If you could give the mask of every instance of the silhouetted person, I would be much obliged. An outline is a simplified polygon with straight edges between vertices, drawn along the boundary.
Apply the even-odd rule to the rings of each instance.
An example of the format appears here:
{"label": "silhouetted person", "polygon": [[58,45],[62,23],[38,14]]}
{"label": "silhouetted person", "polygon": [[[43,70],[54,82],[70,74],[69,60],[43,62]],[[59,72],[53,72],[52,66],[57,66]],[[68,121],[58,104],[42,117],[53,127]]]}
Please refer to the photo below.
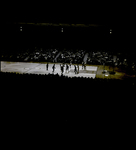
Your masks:
{"label": "silhouetted person", "polygon": [[46,70],[48,70],[48,65],[49,67],[48,61],[46,65]]}
{"label": "silhouetted person", "polygon": [[84,68],[86,71],[86,64],[84,64]]}
{"label": "silhouetted person", "polygon": [[53,73],[54,73],[56,66],[55,68],[55,63],[52,68],[53,69]]}
{"label": "silhouetted person", "polygon": [[70,71],[69,70],[69,67],[67,63],[66,65],[66,72]]}
{"label": "silhouetted person", "polygon": [[79,65],[77,65],[77,71],[79,74]]}
{"label": "silhouetted person", "polygon": [[63,64],[62,66],[60,63],[61,73],[62,75],[64,71],[64,69]]}
{"label": "silhouetted person", "polygon": [[85,62],[82,62],[82,70],[83,68],[86,69],[86,67]]}
{"label": "silhouetted person", "polygon": [[74,70],[75,74],[77,74],[77,70],[76,65],[74,65],[75,69]]}

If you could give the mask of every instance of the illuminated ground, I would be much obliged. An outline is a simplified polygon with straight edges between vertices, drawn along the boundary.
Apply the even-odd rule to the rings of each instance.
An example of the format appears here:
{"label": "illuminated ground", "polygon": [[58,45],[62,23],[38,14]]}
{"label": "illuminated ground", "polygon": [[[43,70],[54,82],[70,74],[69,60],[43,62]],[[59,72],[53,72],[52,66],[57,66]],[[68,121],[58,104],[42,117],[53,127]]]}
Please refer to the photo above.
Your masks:
{"label": "illuminated ground", "polygon": [[[52,74],[52,69],[53,63],[49,63],[49,67],[47,72],[46,67],[46,63],[36,63],[20,62],[11,62],[1,61],[1,71],[4,72],[12,72],[23,73],[40,74],[50,74],[48,73]],[[96,66],[88,66],[87,65],[86,70],[82,69],[82,67],[83,66],[79,65],[79,74],[75,74],[74,70],[74,66],[73,64],[69,70],[69,72],[66,72],[66,70],[64,66],[64,71],[63,75],[71,77],[77,76],[75,77],[90,77],[95,78],[96,74],[97,68]],[[55,68],[54,74],[58,74],[61,75],[60,67],[60,63],[55,63],[56,70]]]}
{"label": "illuminated ground", "polygon": [[[118,68],[116,66],[114,69],[116,73],[115,75],[110,75],[108,72],[102,75],[103,67],[102,65],[88,65],[86,66],[86,70],[82,69],[82,65],[80,63],[79,68],[79,74],[75,74],[74,70],[74,66],[73,64],[67,73],[65,67],[64,70],[64,74],[65,76],[74,77],[83,77],[96,78],[94,77],[101,78],[118,79],[122,79],[130,77],[136,77],[133,75],[128,75],[124,72]],[[20,62],[15,62],[1,61],[1,71],[4,72],[15,72],[23,74],[23,73],[38,74],[52,74],[52,69],[53,63],[49,63],[49,67],[47,72],[46,67],[46,63],[42,62],[44,63]],[[61,75],[60,67],[60,63],[55,63],[55,67],[56,67],[54,74],[55,74],[59,73],[57,74]],[[109,71],[113,69],[108,67],[110,66],[105,66],[105,70]]]}

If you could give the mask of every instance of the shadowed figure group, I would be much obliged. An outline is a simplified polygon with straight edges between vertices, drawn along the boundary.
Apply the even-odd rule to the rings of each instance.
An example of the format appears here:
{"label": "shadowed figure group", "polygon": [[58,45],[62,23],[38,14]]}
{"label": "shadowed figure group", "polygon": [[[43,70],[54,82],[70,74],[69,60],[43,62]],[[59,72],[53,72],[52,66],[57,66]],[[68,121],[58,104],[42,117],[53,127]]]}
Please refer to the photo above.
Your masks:
{"label": "shadowed figure group", "polygon": [[[64,72],[64,67],[66,67],[65,73],[69,73],[69,69],[71,68],[71,62],[70,65],[63,63],[64,64],[60,64],[60,70],[62,75]],[[75,65],[74,66],[74,70],[75,74],[79,74],[79,64]],[[52,72],[54,73],[56,68],[54,63],[52,67]],[[46,69],[48,72],[49,65],[48,61],[46,65]],[[83,68],[86,69],[86,66],[84,62],[82,64],[82,70]]]}
{"label": "shadowed figure group", "polygon": [[[52,67],[52,71],[54,74],[54,72],[56,68],[54,63]],[[46,65],[46,69],[48,72],[49,65],[48,61]]]}
{"label": "shadowed figure group", "polygon": [[67,67],[66,68],[66,73],[69,73],[69,65],[67,63],[66,66],[65,66],[64,62],[63,64],[60,64],[61,75],[62,74],[64,73],[64,67]]}

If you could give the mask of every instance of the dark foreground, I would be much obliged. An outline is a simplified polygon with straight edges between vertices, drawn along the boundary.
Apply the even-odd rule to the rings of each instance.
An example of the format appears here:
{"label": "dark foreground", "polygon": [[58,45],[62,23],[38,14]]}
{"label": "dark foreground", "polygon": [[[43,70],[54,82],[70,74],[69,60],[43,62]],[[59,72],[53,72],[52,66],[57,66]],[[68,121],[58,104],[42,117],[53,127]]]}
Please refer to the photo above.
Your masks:
{"label": "dark foreground", "polygon": [[94,149],[103,148],[107,149],[110,148],[117,149],[115,148],[129,147],[127,148],[133,147],[134,141],[133,137],[135,124],[134,119],[135,110],[134,107],[134,89],[135,85],[134,81],[120,80],[97,79],[81,78],[72,78],[56,75],[36,75],[24,74],[24,75],[12,73],[2,73],[1,71],[0,76],[3,82],[1,85],[1,97],[3,104],[3,109],[2,113],[4,132],[4,137],[11,139],[11,145],[20,145],[24,142],[23,147],[28,142],[29,144],[35,141],[40,142],[46,141],[47,145],[53,148],[59,147],[65,149],[82,147],[83,148],[90,148]]}

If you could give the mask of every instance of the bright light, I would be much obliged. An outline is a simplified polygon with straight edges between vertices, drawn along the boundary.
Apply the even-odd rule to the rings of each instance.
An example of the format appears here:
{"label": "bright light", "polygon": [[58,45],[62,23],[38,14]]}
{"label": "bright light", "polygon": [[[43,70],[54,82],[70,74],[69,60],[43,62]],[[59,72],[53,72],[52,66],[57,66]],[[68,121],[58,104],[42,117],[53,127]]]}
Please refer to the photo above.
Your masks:
{"label": "bright light", "polygon": [[61,28],[61,32],[63,32],[63,28]]}
{"label": "bright light", "polygon": [[104,76],[109,76],[107,74]]}
{"label": "bright light", "polygon": [[110,29],[110,34],[112,34],[112,29]]}
{"label": "bright light", "polygon": [[20,31],[22,31],[22,26],[20,26]]}

